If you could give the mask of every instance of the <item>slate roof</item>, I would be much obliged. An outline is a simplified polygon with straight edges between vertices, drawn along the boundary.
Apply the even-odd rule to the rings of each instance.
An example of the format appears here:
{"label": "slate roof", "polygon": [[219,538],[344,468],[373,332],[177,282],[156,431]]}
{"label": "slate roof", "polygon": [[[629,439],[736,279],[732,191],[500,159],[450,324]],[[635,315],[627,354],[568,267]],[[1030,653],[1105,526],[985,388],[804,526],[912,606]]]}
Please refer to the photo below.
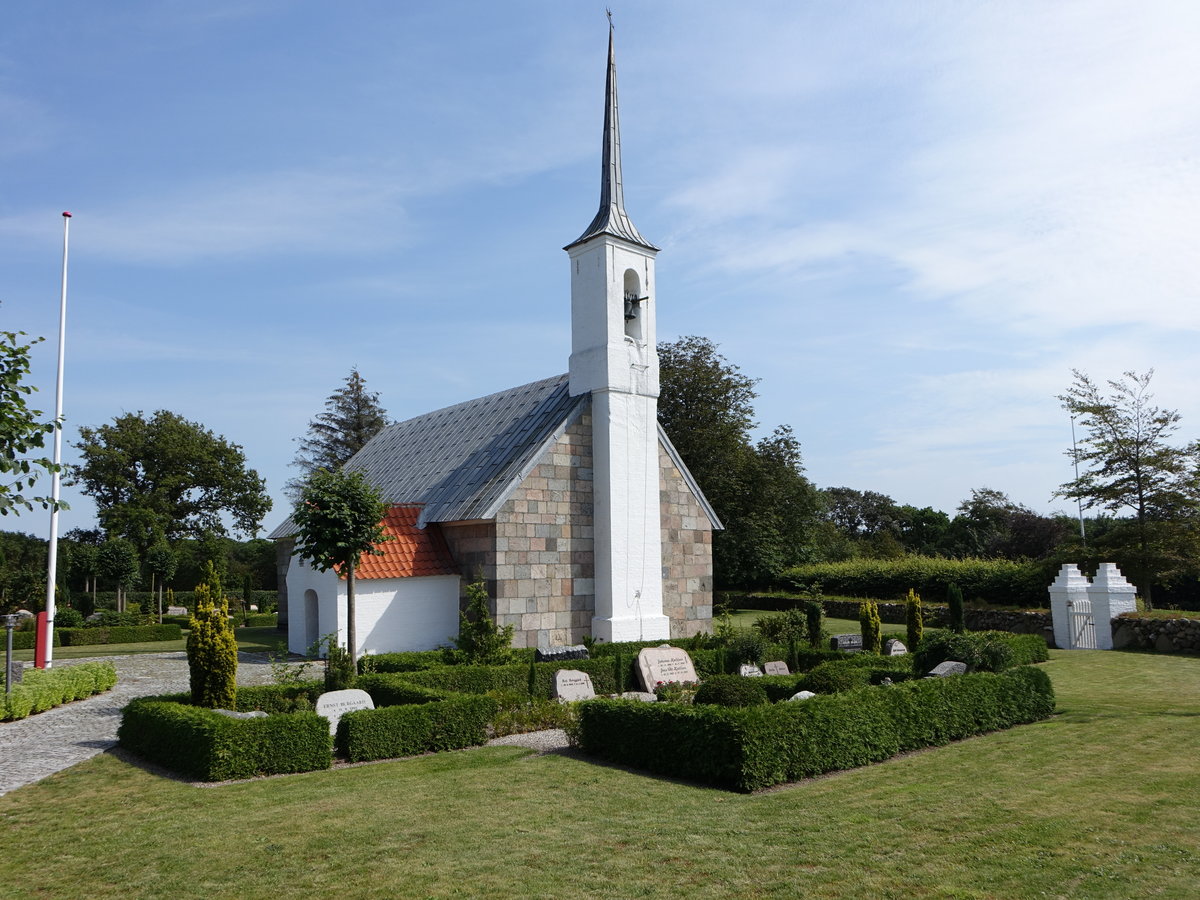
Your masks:
{"label": "slate roof", "polygon": [[[569,376],[565,374],[479,398],[396,423],[382,430],[344,466],[347,471],[361,471],[389,506],[404,505],[422,509],[414,524],[420,530],[430,523],[492,519],[511,492],[529,474],[543,454],[581,414],[590,402],[590,395],[569,396]],[[659,440],[683,475],[716,529],[723,526],[660,425]],[[272,539],[288,538],[295,530],[290,517],[268,535]]]}
{"label": "slate roof", "polygon": [[458,574],[458,569],[439,529],[423,529],[416,527],[421,507],[412,505],[397,505],[389,508],[382,521],[384,533],[392,539],[377,544],[380,555],[364,554],[356,571],[356,578],[375,579]]}

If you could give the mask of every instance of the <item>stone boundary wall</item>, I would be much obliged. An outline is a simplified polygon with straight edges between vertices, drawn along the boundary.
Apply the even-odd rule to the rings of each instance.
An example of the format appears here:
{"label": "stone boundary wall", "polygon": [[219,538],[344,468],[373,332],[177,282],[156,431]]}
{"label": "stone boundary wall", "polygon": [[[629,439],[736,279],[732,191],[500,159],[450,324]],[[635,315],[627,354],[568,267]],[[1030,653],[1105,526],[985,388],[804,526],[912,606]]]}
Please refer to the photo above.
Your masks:
{"label": "stone boundary wall", "polygon": [[1168,619],[1121,616],[1112,620],[1114,649],[1128,649],[1149,650],[1164,653],[1200,653],[1200,618],[1176,618]]}

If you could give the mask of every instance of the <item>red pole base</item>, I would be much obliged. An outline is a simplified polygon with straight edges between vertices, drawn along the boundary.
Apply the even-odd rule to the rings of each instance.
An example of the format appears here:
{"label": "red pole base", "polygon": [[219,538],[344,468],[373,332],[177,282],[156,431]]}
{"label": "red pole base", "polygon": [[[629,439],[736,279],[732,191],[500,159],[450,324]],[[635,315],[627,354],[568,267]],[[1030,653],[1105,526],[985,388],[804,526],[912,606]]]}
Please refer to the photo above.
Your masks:
{"label": "red pole base", "polygon": [[36,614],[35,646],[35,651],[34,664],[36,668],[45,669],[47,660],[47,649],[45,645],[45,640],[47,631],[48,617],[47,612],[43,611]]}

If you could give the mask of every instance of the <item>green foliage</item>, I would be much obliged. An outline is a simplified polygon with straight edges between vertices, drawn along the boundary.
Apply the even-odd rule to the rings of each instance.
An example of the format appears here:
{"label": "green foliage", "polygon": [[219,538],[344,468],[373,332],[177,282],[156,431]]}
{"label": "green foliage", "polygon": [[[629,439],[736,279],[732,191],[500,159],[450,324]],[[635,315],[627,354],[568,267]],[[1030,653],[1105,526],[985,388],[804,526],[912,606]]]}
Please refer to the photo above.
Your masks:
{"label": "green foliage", "polygon": [[924,629],[924,620],[920,595],[910,589],[907,595],[905,603],[906,621],[906,647],[914,648],[918,646],[922,637]]}
{"label": "green foliage", "polygon": [[575,709],[576,704],[501,692],[490,692],[487,696],[497,702],[498,710],[490,721],[490,733],[496,737],[540,731],[550,729],[573,729],[577,716]]}
{"label": "green foliage", "polygon": [[270,714],[312,711],[317,699],[324,690],[323,682],[319,680],[307,680],[297,679],[288,683],[239,687],[237,698],[237,710],[243,712],[259,710]]}
{"label": "green foliage", "polygon": [[867,686],[870,682],[869,670],[862,666],[848,665],[842,659],[822,663],[811,670],[802,680],[799,685],[799,690],[808,690],[818,694],[841,693]]}
{"label": "green foliage", "polygon": [[767,692],[757,678],[748,678],[737,675],[716,675],[702,683],[696,691],[693,703],[733,707],[745,707],[765,705],[769,702]]}
{"label": "green foliage", "polygon": [[864,652],[875,654],[879,654],[881,650],[881,622],[877,603],[873,600],[865,600],[861,602],[859,618]]}
{"label": "green foliage", "polygon": [[822,603],[818,600],[810,600],[805,602],[804,606],[806,617],[806,627],[808,643],[811,648],[818,649],[824,647],[824,632],[823,628],[824,616],[824,609]]}
{"label": "green foliage", "polygon": [[460,613],[460,632],[455,641],[456,647],[464,656],[467,663],[478,665],[504,665],[512,659],[511,645],[513,626],[508,624],[502,628],[497,627],[489,611],[489,597],[484,582],[480,580],[467,585],[467,609]]}
{"label": "green foliage", "polygon": [[80,628],[84,626],[84,617],[78,610],[68,607],[59,607],[55,609],[54,623],[56,628]]}
{"label": "green foliage", "polygon": [[285,487],[292,499],[298,498],[308,477],[321,469],[337,471],[376,434],[389,424],[386,411],[379,403],[379,394],[365,390],[365,381],[353,367],[343,386],[339,388],[325,400],[325,411],[309,422],[307,435],[299,440],[299,449],[292,464],[302,473]]}
{"label": "green foliage", "polygon": [[427,752],[455,749],[482,744],[487,740],[487,725],[499,708],[497,701],[488,696],[464,696],[460,695],[433,702],[382,707],[371,710],[358,710],[343,715],[339,721],[336,740],[339,753],[353,762],[409,756]]}
{"label": "green foliage", "polygon": [[432,650],[428,651],[406,651],[377,654],[369,657],[376,673],[419,671],[432,668],[439,668],[445,666],[447,662],[445,655],[441,650]]}
{"label": "green foliage", "polygon": [[0,719],[8,721],[22,719],[32,714],[42,712],[60,705],[110,690],[118,682],[115,667],[109,662],[90,662],[55,667],[51,669],[24,669],[22,682],[13,685],[10,693],[0,695]]}
{"label": "green foliage", "polygon": [[1043,607],[1049,603],[1046,588],[1054,574],[1044,564],[996,559],[951,559],[935,557],[906,556],[898,559],[857,559],[840,562],[803,565],[787,570],[784,579],[803,591],[813,582],[819,582],[826,594],[853,597],[872,597],[885,600],[902,599],[911,588],[924,596],[945,596],[949,585],[956,582],[970,600],[998,604]]}
{"label": "green foliage", "polygon": [[581,705],[578,739],[583,751],[610,761],[672,776],[712,783],[746,792],[885,759],[900,753],[1047,718],[1054,710],[1054,694],[1047,674],[1030,666],[999,674],[981,673],[954,679],[931,679],[814,698],[804,702],[737,709],[707,705],[643,704],[627,701],[596,701]]}
{"label": "green foliage", "polygon": [[1020,635],[996,631],[957,633],[941,630],[930,630],[913,655],[913,669],[923,675],[944,661],[964,662],[971,671],[1002,671],[1010,667],[1045,661],[1049,658],[1045,639],[1037,635]]}
{"label": "green foliage", "polygon": [[137,643],[181,640],[183,636],[180,626],[176,624],[120,626],[98,626],[90,625],[83,628],[64,628],[55,630],[57,642],[64,646],[72,646]]}
{"label": "green foliage", "polygon": [[386,508],[377,490],[367,483],[361,472],[320,469],[308,477],[292,516],[296,531],[295,553],[302,558],[310,560],[318,571],[339,568],[347,579],[347,649],[356,668],[357,652],[355,595],[355,571],[364,553],[378,554],[376,545],[387,539],[383,530],[382,521]]}
{"label": "green foliage", "polygon": [[328,634],[321,637],[310,650],[311,656],[323,656],[326,661],[324,680],[326,691],[344,690],[354,686],[356,671],[354,660],[349,651],[337,642],[335,634]]}
{"label": "green foliage", "polygon": [[762,665],[767,647],[767,643],[762,636],[748,631],[741,631],[733,636],[726,645],[729,655],[734,665],[747,664]]}
{"label": "green foliage", "polygon": [[806,552],[809,531],[816,515],[816,491],[803,474],[799,444],[788,426],[779,427],[769,436],[752,445],[749,435],[755,424],[753,406],[756,380],[747,376],[717,352],[717,346],[704,337],[686,336],[675,342],[658,344],[661,386],[658,408],[659,420],[725,526],[713,536],[714,576],[721,585],[745,585],[772,582],[780,570],[801,560]]}
{"label": "green foliage", "polygon": [[190,630],[186,646],[189,665],[192,703],[200,707],[234,709],[236,701],[237,644],[228,617],[228,604],[219,578],[211,562],[207,568],[206,581],[196,587],[196,608],[190,620]]}
{"label": "green foliage", "polygon": [[[459,693],[485,694],[495,691],[529,696],[529,668],[526,663],[500,666],[454,665],[433,669],[396,673],[386,676],[424,687]],[[582,671],[589,675],[598,694],[618,693],[618,674],[614,670],[614,660],[623,660],[623,673],[626,685],[632,683],[636,659],[620,656],[594,659],[536,663],[536,683],[533,696],[540,699],[553,698],[554,673],[563,669]]]}
{"label": "green foliage", "polygon": [[220,781],[267,775],[328,769],[332,764],[331,742],[328,721],[312,712],[298,712],[251,719],[234,719],[213,710],[187,704],[184,696],[136,698],[124,708],[117,739],[121,747],[150,761],[197,780]]}
{"label": "green foliage", "polygon": [[41,411],[27,407],[26,397],[38,389],[25,383],[30,373],[30,347],[43,339],[37,338],[28,343],[19,343],[26,333],[0,330],[0,515],[19,514],[21,510],[32,510],[35,504],[49,509],[53,502],[49,496],[25,496],[25,490],[33,488],[41,473],[53,473],[57,468],[50,458],[29,456],[30,452],[42,448],[46,435],[54,431],[54,422],[39,422]]}
{"label": "green foliage", "polygon": [[657,683],[653,689],[653,693],[659,702],[674,703],[691,703],[696,693],[697,683],[692,681],[669,681]]}
{"label": "green foliage", "polygon": [[272,506],[262,478],[248,467],[241,447],[172,412],[160,409],[147,419],[141,412],[119,415],[112,424],[80,428],[81,440],[76,444],[82,461],[71,470],[85,493],[96,502],[99,521],[106,534],[128,538],[143,553],[162,537],[173,540],[186,535],[199,536],[208,530],[224,535],[223,514],[231,517],[237,531],[253,535]]}
{"label": "green foliage", "polygon": [[774,643],[786,643],[790,641],[807,640],[808,634],[807,609],[798,607],[786,610],[776,615],[762,616],[755,621],[753,627],[765,640]]}
{"label": "green foliage", "polygon": [[1085,432],[1080,442],[1068,454],[1083,470],[1076,479],[1061,486],[1055,496],[1081,501],[1084,507],[1132,513],[1133,528],[1121,529],[1107,536],[1107,549],[1120,549],[1133,565],[1131,575],[1149,604],[1153,581],[1184,568],[1195,575],[1195,559],[1200,550],[1200,538],[1194,525],[1200,513],[1200,440],[1178,448],[1169,442],[1181,418],[1178,412],[1152,406],[1149,385],[1153,375],[1152,369],[1143,375],[1128,371],[1120,381],[1110,379],[1108,396],[1084,373],[1074,369],[1075,382],[1059,400]]}
{"label": "green foliage", "polygon": [[[965,620],[964,602],[962,592],[957,583],[951,583],[947,588],[947,600],[949,615],[949,630],[960,635],[966,631]],[[910,643],[910,647],[916,646]]]}

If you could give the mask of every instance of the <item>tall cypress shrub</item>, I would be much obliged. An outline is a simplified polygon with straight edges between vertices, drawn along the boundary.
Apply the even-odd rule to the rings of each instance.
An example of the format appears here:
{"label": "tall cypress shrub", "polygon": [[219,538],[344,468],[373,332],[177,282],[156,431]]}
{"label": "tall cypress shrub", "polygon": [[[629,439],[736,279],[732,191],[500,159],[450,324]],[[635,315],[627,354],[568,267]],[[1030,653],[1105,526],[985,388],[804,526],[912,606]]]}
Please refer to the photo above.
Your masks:
{"label": "tall cypress shrub", "polygon": [[874,600],[863,600],[860,606],[860,625],[864,652],[879,654],[881,650],[881,621],[877,604]]}
{"label": "tall cypress shrub", "polygon": [[824,612],[823,605],[817,600],[805,601],[806,628],[809,645],[814,649],[823,649],[823,626]]}
{"label": "tall cypress shrub", "polygon": [[914,649],[918,647],[923,634],[923,613],[920,595],[910,588],[906,598],[906,635],[908,647]]}
{"label": "tall cypress shrub", "polygon": [[237,644],[228,616],[228,602],[213,564],[210,560],[205,566],[204,581],[195,588],[195,609],[189,620],[190,630],[186,646],[189,667],[192,701],[194,705],[211,708],[235,709],[236,698]]}
{"label": "tall cypress shrub", "polygon": [[950,630],[955,633],[961,634],[966,632],[965,624],[963,595],[957,583],[951,583],[947,590],[947,599],[949,610],[949,620]]}

